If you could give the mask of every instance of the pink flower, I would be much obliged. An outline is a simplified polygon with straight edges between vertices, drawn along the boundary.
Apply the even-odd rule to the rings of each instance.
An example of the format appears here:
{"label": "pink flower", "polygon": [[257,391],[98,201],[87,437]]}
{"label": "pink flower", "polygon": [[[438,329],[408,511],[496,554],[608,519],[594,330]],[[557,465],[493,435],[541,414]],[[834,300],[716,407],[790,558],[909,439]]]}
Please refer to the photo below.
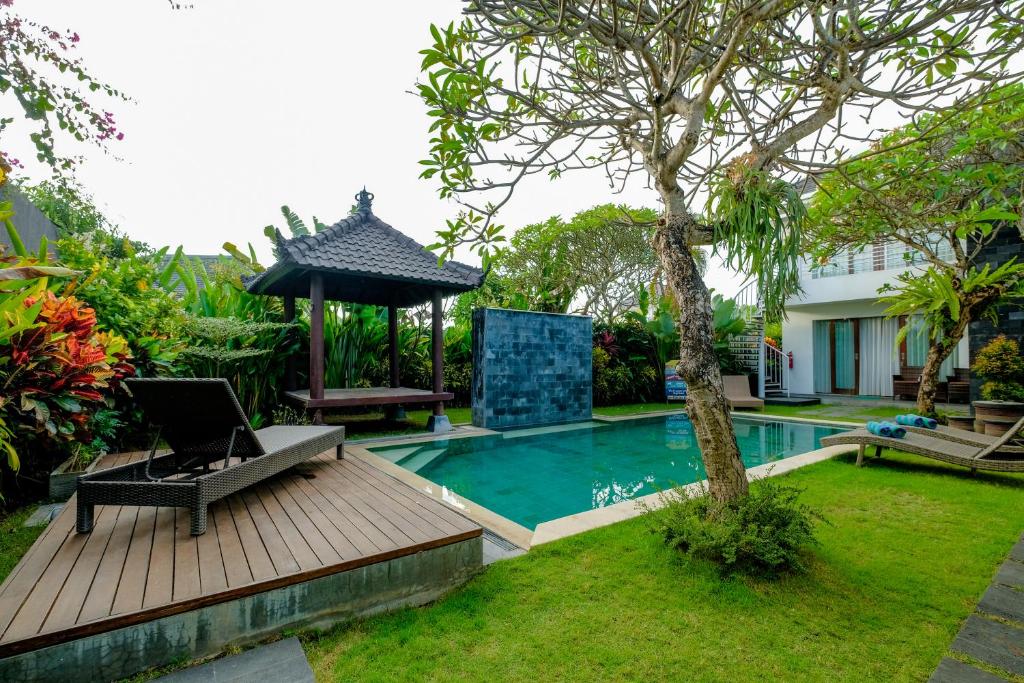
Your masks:
{"label": "pink flower", "polygon": [[124,139],[124,133],[119,132],[120,133],[117,133],[116,138],[119,142],[120,141]]}

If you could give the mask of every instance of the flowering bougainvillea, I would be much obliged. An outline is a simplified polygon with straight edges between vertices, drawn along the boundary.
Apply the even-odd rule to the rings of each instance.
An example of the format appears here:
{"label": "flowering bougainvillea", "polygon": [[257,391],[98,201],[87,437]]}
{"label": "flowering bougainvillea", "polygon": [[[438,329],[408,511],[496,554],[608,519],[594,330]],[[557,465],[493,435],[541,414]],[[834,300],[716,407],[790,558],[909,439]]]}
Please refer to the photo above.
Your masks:
{"label": "flowering bougainvillea", "polygon": [[[113,113],[98,108],[92,100],[97,94],[123,101],[127,99],[125,95],[90,74],[74,51],[80,40],[79,34],[69,30],[57,30],[18,15],[13,10],[13,0],[0,0],[0,100],[6,98],[18,102],[25,120],[31,124],[30,139],[36,150],[37,159],[51,168],[57,177],[66,177],[72,173],[78,160],[57,150],[57,135],[65,135],[78,142],[95,144],[106,149],[110,141],[124,139],[124,133],[118,129]],[[0,153],[4,162],[10,167],[21,168],[23,163],[5,153]],[[3,146],[3,134],[14,118],[0,117],[0,146]]]}

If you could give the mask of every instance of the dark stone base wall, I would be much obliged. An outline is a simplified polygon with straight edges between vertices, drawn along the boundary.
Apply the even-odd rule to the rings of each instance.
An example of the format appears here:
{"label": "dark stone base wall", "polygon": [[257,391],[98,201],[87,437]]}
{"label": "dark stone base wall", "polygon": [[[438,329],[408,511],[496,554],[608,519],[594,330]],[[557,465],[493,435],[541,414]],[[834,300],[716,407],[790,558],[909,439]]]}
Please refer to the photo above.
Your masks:
{"label": "dark stone base wall", "polygon": [[[998,324],[994,325],[988,320],[975,320],[970,323],[969,330],[970,361],[972,366],[979,350],[1000,334],[1016,340],[1024,350],[1024,310],[1018,305],[1008,305],[998,309]],[[982,268],[987,262],[993,270],[1013,257],[1017,257],[1018,262],[1024,261],[1024,243],[1019,232],[1011,227],[1004,227],[995,239],[982,250],[976,262],[976,267]],[[979,394],[980,380],[972,375],[971,388],[971,399],[976,401],[980,398]]]}
{"label": "dark stone base wall", "polygon": [[486,428],[520,427],[591,419],[592,404],[592,321],[590,317],[487,308],[474,310],[473,319],[473,357],[472,420],[474,425]]}

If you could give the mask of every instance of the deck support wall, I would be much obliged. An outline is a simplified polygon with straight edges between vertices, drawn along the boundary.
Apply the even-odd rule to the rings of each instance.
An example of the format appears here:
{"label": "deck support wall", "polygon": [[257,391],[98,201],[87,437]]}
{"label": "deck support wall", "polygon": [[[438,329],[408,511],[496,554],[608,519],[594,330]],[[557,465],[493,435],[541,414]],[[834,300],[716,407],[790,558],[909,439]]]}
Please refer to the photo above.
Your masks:
{"label": "deck support wall", "polygon": [[181,661],[207,657],[223,652],[226,648],[254,643],[272,636],[285,629],[324,628],[352,618],[431,602],[472,577],[483,566],[482,536],[458,542],[178,614],[0,659],[0,679],[9,683],[48,680],[75,683],[126,678],[142,671]]}

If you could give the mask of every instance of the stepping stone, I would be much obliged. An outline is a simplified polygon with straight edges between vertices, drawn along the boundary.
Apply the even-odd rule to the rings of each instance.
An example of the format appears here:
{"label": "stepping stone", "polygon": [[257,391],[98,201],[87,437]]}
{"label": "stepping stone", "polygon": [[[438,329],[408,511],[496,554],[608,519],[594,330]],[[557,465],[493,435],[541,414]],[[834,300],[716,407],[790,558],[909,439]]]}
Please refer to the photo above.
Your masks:
{"label": "stepping stone", "polygon": [[928,683],[1005,683],[1005,679],[964,663],[950,658],[944,658],[930,678]]}
{"label": "stepping stone", "polygon": [[1024,589],[1024,563],[1011,560],[1007,560],[1000,568],[996,576],[996,582],[1011,587],[1015,587],[1019,589]]}
{"label": "stepping stone", "polygon": [[982,597],[978,605],[980,611],[1024,624],[1024,591],[1019,591],[996,583],[989,588]]}
{"label": "stepping stone", "polygon": [[952,650],[966,654],[977,660],[1015,674],[1024,675],[1024,629],[972,615],[967,620],[951,647]]}
{"label": "stepping stone", "polygon": [[1011,549],[1010,556],[1011,559],[1016,560],[1020,562],[1024,562],[1024,538]]}
{"label": "stepping stone", "polygon": [[55,503],[51,504],[41,505],[24,521],[23,526],[28,527],[32,527],[46,525],[56,517],[64,507],[64,503]]}
{"label": "stepping stone", "polygon": [[155,683],[250,683],[257,680],[266,683],[314,683],[313,673],[297,638],[292,637],[191,668],[179,671],[157,679]]}

